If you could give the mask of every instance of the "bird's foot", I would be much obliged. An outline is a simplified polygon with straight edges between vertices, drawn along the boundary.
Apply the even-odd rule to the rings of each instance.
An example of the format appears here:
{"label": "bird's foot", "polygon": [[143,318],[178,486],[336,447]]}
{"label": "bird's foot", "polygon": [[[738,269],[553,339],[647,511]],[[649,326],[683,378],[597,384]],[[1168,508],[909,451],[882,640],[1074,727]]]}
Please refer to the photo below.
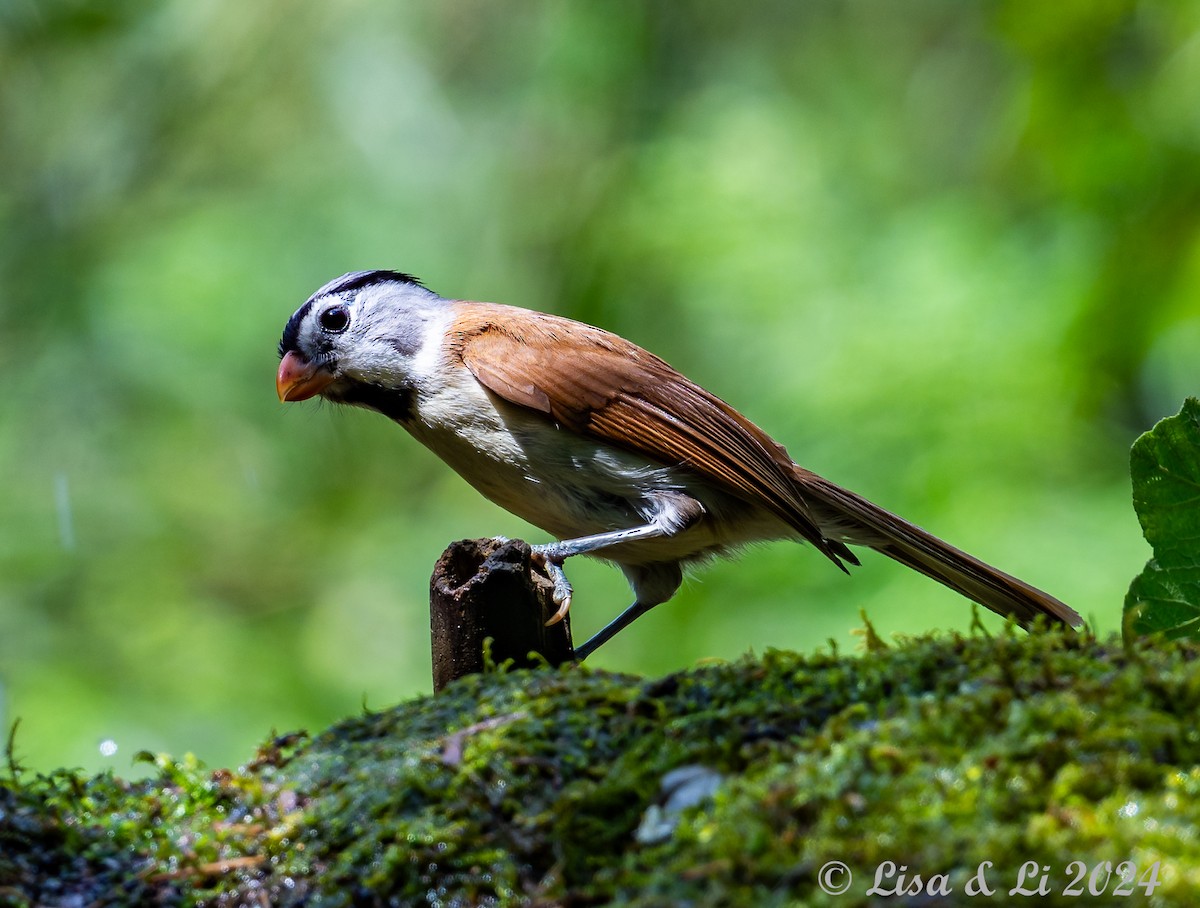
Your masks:
{"label": "bird's foot", "polygon": [[544,564],[546,572],[554,585],[552,595],[552,600],[558,607],[557,611],[545,622],[546,626],[552,626],[562,621],[569,612],[573,591],[572,587],[566,576],[562,566],[563,556],[559,555],[553,551],[553,544],[543,546],[536,545],[531,547],[532,554]]}

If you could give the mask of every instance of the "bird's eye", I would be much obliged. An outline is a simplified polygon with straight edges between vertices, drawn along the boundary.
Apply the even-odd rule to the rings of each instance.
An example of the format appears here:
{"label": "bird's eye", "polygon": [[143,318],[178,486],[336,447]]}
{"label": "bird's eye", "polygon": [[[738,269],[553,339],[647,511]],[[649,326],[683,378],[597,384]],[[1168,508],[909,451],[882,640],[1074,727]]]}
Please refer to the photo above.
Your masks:
{"label": "bird's eye", "polygon": [[350,320],[347,308],[341,305],[334,305],[322,312],[319,316],[319,323],[324,330],[333,333],[340,333],[346,330]]}

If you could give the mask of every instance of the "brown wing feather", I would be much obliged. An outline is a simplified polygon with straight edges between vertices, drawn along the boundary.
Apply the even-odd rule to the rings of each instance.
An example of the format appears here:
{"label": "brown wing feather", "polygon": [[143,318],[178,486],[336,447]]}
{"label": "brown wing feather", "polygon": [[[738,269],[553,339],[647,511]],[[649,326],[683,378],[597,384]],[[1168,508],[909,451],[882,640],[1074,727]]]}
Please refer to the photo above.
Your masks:
{"label": "brown wing feather", "polygon": [[540,412],[573,431],[669,465],[682,465],[730,492],[772,511],[843,569],[842,559],[858,564],[852,553],[840,542],[823,537],[794,479],[795,466],[780,446],[739,413],[652,354],[614,334],[564,318],[494,304],[464,303],[464,316],[451,328],[451,345],[481,385],[509,402]]}

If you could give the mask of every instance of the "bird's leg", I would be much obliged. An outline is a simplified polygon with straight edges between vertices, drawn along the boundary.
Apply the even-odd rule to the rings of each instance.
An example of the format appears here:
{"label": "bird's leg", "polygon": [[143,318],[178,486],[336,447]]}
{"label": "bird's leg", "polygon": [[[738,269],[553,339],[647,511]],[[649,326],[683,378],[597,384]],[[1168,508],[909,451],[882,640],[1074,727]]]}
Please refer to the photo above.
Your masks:
{"label": "bird's leg", "polygon": [[[531,551],[542,558],[548,575],[554,584],[553,600],[559,609],[547,622],[547,626],[559,623],[569,611],[573,591],[561,565],[566,558],[592,552],[622,543],[667,535],[671,531],[657,523],[650,523],[642,526],[532,546]],[[638,616],[634,614],[629,621]],[[617,627],[613,633],[621,628]]]}
{"label": "bird's leg", "polygon": [[651,609],[654,605],[646,605],[640,602],[635,602],[589,639],[581,646],[574,649],[574,657],[576,661],[582,661],[618,633]]}
{"label": "bird's leg", "polygon": [[576,661],[582,661],[618,633],[657,605],[670,600],[683,581],[682,564],[676,560],[645,563],[625,563],[620,566],[635,594],[636,601],[574,652]]}

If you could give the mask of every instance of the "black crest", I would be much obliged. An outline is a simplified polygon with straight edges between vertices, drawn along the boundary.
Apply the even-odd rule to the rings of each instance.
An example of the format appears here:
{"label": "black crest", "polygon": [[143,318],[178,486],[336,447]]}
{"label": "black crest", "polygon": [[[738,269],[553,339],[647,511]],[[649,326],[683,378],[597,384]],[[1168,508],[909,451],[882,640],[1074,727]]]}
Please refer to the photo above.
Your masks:
{"label": "black crest", "polygon": [[386,270],[373,270],[348,273],[328,283],[315,293],[310,299],[328,295],[349,293],[379,283],[392,282],[407,283],[426,289],[419,279],[412,275],[402,272]]}

